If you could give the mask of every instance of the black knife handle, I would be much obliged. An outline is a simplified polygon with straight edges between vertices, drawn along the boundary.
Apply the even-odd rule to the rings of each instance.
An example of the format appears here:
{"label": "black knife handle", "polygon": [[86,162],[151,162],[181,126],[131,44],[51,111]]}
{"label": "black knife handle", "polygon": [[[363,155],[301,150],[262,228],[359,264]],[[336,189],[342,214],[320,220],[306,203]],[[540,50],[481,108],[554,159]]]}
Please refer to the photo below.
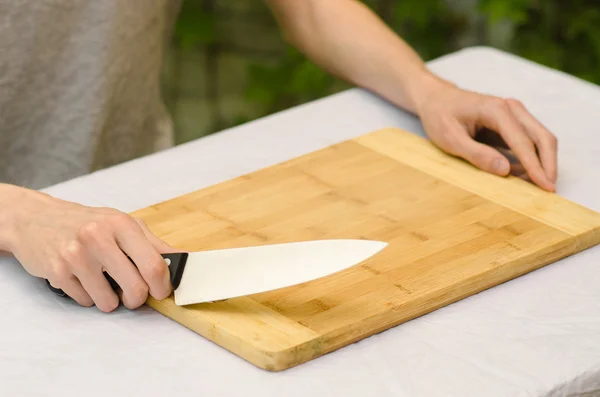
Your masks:
{"label": "black knife handle", "polygon": [[[173,290],[177,289],[179,285],[189,256],[187,252],[181,252],[177,253],[172,253],[160,254],[164,259],[169,262],[169,267],[170,278]],[[62,289],[53,287],[48,280],[45,281],[51,291],[60,296],[68,296]],[[118,284],[108,273],[103,272],[114,291],[119,288]],[[127,256],[132,262],[131,258]]]}

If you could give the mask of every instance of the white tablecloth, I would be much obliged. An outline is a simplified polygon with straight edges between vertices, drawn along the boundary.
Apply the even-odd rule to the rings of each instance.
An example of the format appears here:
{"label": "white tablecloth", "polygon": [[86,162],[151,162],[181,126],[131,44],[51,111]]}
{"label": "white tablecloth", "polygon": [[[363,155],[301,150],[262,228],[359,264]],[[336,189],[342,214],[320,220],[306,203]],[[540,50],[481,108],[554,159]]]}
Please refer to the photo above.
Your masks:
{"label": "white tablecloth", "polygon": [[[125,309],[109,314],[80,307],[49,293],[44,283],[27,275],[14,261],[0,258],[0,396],[275,396],[461,396],[557,396],[600,393],[600,249],[595,248],[282,373],[265,372],[146,307],[133,312]],[[130,211],[225,180],[381,127],[396,126],[423,134],[418,120],[364,91],[351,90],[168,150],[163,152],[49,188],[45,191],[66,199],[92,205],[110,206]],[[596,172],[600,169],[600,88],[492,49],[472,47],[429,63],[432,70],[468,89],[518,98],[560,138],[558,193],[600,212],[600,190]]]}

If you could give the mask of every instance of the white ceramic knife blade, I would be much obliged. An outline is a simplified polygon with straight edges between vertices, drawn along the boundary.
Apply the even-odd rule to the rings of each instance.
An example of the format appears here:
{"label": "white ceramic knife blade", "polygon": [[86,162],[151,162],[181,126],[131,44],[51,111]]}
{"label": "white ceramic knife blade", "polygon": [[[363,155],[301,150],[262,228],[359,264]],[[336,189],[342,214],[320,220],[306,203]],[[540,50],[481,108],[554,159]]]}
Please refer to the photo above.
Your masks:
{"label": "white ceramic knife blade", "polygon": [[196,252],[189,252],[180,282],[174,292],[175,302],[178,306],[215,301],[249,295],[299,284],[329,275],[360,263],[374,255],[387,246],[387,243],[379,241],[354,239],[332,239],[328,240],[316,240]]}

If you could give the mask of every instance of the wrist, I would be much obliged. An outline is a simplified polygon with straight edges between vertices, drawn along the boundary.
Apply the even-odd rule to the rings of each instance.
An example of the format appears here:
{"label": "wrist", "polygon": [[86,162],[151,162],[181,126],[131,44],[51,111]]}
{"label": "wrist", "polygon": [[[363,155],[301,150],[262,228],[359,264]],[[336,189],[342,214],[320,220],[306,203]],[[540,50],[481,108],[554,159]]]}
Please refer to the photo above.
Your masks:
{"label": "wrist", "polygon": [[19,220],[26,211],[25,207],[29,196],[38,193],[28,189],[13,185],[0,183],[0,251],[12,252],[15,242],[16,227],[18,226]]}
{"label": "wrist", "polygon": [[448,81],[444,80],[425,69],[415,76],[408,85],[406,90],[408,98],[411,104],[411,108],[418,117],[422,116],[422,110],[429,99],[443,89],[455,88],[456,86]]}

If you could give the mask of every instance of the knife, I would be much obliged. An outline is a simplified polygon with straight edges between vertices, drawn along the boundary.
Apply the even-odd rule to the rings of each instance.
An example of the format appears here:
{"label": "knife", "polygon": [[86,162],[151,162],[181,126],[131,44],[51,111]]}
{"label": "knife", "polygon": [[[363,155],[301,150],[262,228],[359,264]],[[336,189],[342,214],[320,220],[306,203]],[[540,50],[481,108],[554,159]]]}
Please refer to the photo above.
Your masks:
{"label": "knife", "polygon": [[[340,271],[360,263],[376,254],[389,244],[380,241],[356,239],[324,239],[266,245],[191,252],[185,252],[162,254],[168,266],[176,305],[180,306],[221,300],[254,294],[299,284],[326,276]],[[48,283],[49,288],[58,295],[67,296],[63,291],[52,286]],[[109,275],[104,273],[114,289],[119,286]]]}

